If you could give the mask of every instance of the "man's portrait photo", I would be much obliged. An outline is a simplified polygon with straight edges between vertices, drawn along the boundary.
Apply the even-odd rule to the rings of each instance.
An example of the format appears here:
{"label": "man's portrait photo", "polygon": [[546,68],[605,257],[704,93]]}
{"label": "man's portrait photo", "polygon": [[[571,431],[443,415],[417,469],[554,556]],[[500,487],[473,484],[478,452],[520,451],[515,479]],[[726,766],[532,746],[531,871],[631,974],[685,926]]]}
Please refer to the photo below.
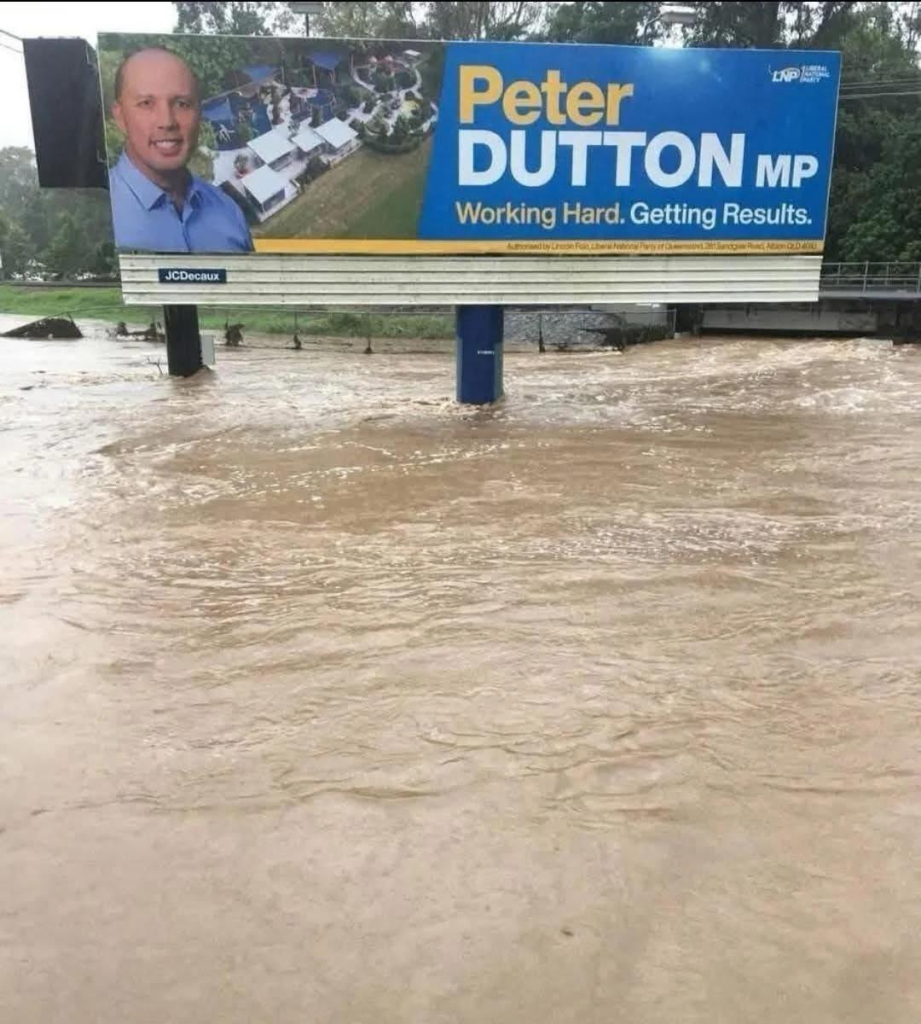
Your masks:
{"label": "man's portrait photo", "polygon": [[116,247],[123,252],[214,254],[322,251],[330,241],[334,252],[354,241],[359,252],[362,240],[416,240],[434,145],[447,49],[440,43],[225,35],[104,33],[99,36],[99,73],[104,112],[105,145]]}
{"label": "man's portrait photo", "polygon": [[188,163],[197,151],[202,113],[201,87],[194,73],[183,59],[166,48],[152,47],[130,54],[117,66],[111,115],[124,137],[123,151],[110,171],[110,193],[116,246],[121,249],[173,253],[229,253],[253,251],[252,237],[242,209],[228,194],[189,171]]}

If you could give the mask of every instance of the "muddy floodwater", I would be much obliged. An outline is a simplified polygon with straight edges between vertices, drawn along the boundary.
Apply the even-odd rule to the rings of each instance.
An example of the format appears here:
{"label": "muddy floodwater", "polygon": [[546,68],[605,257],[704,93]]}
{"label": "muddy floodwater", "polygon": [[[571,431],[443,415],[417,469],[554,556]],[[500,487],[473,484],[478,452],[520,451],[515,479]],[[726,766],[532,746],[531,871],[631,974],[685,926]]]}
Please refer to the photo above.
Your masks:
{"label": "muddy floodwater", "polygon": [[0,1014],[3,1024],[819,1024],[918,1024],[921,998],[921,351],[873,340],[679,339],[618,354],[506,353],[506,401],[492,410],[456,406],[452,352],[313,345],[308,350],[220,349],[216,371],[183,382],[161,375],[162,348],[93,337],[75,342],[0,341]]}

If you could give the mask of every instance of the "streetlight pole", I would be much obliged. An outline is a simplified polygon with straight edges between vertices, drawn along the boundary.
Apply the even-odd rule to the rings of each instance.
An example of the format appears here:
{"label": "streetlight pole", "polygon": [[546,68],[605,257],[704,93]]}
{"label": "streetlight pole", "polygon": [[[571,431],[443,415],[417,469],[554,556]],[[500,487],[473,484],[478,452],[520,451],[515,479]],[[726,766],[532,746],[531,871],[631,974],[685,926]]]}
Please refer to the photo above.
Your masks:
{"label": "streetlight pole", "polygon": [[639,34],[641,40],[645,38],[647,32],[653,25],[660,23],[667,27],[681,26],[685,27],[693,24],[696,18],[696,8],[687,5],[673,4],[664,4],[658,13],[646,21]]}
{"label": "streetlight pole", "polygon": [[322,10],[323,6],[323,2],[293,2],[288,5],[294,13],[303,15],[305,22],[305,35],[310,36],[310,16],[313,14],[319,14]]}

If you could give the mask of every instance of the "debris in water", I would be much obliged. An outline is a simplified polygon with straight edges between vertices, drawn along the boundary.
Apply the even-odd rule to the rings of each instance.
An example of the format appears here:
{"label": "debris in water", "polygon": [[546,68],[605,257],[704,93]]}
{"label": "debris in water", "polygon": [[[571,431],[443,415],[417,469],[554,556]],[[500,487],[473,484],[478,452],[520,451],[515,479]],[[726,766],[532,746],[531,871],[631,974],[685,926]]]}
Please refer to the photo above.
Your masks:
{"label": "debris in water", "polygon": [[146,341],[161,342],[165,341],[165,335],[159,322],[153,320],[146,329],[134,331],[129,329],[124,321],[119,321],[116,326],[116,338],[139,338]]}
{"label": "debris in water", "polygon": [[1,336],[9,338],[23,338],[36,340],[53,339],[79,339],[84,336],[71,317],[67,315],[62,317],[47,317],[4,332]]}

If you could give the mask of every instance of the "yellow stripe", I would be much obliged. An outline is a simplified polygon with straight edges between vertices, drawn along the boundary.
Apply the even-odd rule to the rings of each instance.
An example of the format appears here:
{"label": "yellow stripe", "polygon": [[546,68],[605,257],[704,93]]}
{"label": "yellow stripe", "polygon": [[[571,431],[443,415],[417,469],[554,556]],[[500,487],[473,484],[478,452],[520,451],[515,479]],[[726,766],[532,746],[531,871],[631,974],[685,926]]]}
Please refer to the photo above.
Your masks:
{"label": "yellow stripe", "polygon": [[541,242],[517,241],[471,241],[352,239],[284,239],[256,238],[255,249],[259,253],[292,254],[312,253],[370,255],[413,255],[487,254],[524,255],[562,254],[585,255],[721,253],[732,254],[762,254],[767,253],[814,254],[823,252],[822,240],[792,241],[788,240],[626,241],[573,241],[551,240]]}

